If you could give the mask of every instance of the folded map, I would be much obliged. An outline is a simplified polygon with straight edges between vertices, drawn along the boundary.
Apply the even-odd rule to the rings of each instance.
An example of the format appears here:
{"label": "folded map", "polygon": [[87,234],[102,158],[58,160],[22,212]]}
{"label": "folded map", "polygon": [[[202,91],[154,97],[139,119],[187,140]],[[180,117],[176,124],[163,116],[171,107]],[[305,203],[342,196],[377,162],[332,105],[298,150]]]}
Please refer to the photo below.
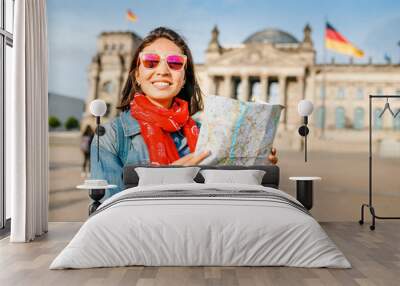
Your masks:
{"label": "folded map", "polygon": [[196,147],[196,154],[206,150],[211,151],[211,155],[201,162],[201,164],[212,165],[247,165],[268,164],[267,157],[270,152],[277,128],[280,117],[281,111],[284,107],[282,105],[253,102],[245,102],[220,96],[209,95],[205,97],[204,112],[202,116],[200,132]]}

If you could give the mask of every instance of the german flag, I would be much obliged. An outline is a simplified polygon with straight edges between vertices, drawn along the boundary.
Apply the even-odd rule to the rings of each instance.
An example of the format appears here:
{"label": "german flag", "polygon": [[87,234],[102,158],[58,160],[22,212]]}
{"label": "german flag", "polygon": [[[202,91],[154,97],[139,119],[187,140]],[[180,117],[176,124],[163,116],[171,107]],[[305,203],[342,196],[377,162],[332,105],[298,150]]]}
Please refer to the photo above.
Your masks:
{"label": "german flag", "polygon": [[326,24],[325,39],[325,47],[339,53],[345,54],[357,57],[362,57],[364,56],[364,52],[356,47],[352,44],[343,36],[338,32],[336,30],[331,24],[327,22]]}
{"label": "german flag", "polygon": [[128,21],[135,22],[137,21],[137,17],[129,8],[127,11],[126,17]]}

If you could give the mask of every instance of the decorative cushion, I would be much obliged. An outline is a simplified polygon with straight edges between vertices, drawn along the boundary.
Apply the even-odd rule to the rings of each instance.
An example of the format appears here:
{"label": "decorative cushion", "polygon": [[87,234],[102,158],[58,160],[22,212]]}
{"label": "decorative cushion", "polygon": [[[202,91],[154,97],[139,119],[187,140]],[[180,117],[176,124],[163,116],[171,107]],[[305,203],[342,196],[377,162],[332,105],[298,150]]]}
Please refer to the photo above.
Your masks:
{"label": "decorative cushion", "polygon": [[266,172],[261,170],[223,170],[209,169],[200,171],[200,174],[204,177],[205,183],[229,183],[244,184],[257,185],[261,185],[264,176]]}
{"label": "decorative cushion", "polygon": [[139,177],[139,186],[152,185],[174,184],[195,183],[194,179],[201,168],[197,167],[168,168],[140,167],[136,167],[135,170]]}

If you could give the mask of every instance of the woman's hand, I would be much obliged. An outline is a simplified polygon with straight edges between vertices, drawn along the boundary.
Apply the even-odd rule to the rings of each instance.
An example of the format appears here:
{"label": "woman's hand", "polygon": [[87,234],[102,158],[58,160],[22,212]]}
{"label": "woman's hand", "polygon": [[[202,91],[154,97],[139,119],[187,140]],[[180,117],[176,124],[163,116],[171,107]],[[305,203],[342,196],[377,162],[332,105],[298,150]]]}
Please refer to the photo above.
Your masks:
{"label": "woman's hand", "polygon": [[276,155],[277,151],[276,148],[272,147],[269,155],[268,156],[268,160],[272,165],[276,165],[278,161],[278,157]]}
{"label": "woman's hand", "polygon": [[193,153],[191,153],[177,160],[170,165],[173,165],[190,166],[197,165],[212,153],[209,151],[204,151],[198,155],[196,155]]}

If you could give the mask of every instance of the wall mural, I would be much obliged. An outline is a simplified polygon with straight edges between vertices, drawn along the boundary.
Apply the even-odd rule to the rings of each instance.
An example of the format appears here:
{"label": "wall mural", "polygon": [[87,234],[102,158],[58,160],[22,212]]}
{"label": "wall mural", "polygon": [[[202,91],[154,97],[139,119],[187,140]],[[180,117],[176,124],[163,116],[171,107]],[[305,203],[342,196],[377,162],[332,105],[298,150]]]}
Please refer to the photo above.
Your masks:
{"label": "wall mural", "polygon": [[[198,31],[182,18],[182,23],[163,13],[157,21],[147,19],[150,8],[142,2],[134,9],[127,3],[112,4],[102,0],[96,5],[88,3],[71,4],[48,1],[49,34],[49,54],[50,202],[50,220],[86,220],[88,203],[95,209],[88,195],[86,180],[91,188],[90,180],[106,180],[107,190],[100,200],[94,191],[89,194],[99,202],[121,192],[126,186],[122,178],[125,165],[237,165],[244,166],[278,164],[280,171],[280,189],[295,197],[296,187],[289,176],[315,176],[323,179],[315,185],[313,215],[320,220],[358,220],[360,202],[366,197],[368,186],[368,94],[400,94],[400,67],[388,61],[374,63],[368,46],[363,47],[348,42],[335,42],[342,34],[330,24],[308,23],[289,31],[269,27],[278,23],[268,23],[241,31],[244,37],[234,38],[239,44],[225,44],[225,38],[233,35],[228,22],[206,23],[195,13],[192,20],[198,22]],[[375,193],[378,207],[389,214],[395,211],[396,201],[400,202],[396,189],[398,182],[393,174],[399,171],[400,145],[399,120],[387,116],[377,117],[377,110],[383,111],[385,101],[375,100],[373,110],[373,152],[377,170],[376,179],[384,187]],[[298,103],[304,99],[311,101],[316,110],[305,119],[298,109]],[[329,43],[326,52],[333,60],[322,59],[322,51],[317,41]],[[101,102],[101,116],[96,117],[92,104],[95,100]],[[298,134],[298,127],[308,124],[307,140]],[[396,113],[400,107],[400,101],[392,100],[391,106]],[[160,3],[160,10],[169,11],[168,4]],[[303,160],[305,147],[308,151],[308,161]]]}

